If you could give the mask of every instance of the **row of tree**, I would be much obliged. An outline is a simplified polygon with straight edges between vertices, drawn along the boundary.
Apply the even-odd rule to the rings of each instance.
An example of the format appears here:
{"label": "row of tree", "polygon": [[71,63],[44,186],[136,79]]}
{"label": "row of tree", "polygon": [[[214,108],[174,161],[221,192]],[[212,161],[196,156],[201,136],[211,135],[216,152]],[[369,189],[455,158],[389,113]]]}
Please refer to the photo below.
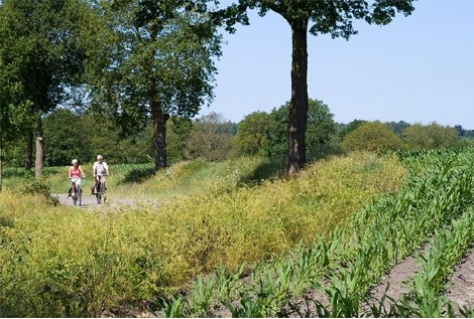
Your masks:
{"label": "row of tree", "polygon": [[[219,161],[247,155],[283,159],[286,154],[286,130],[289,102],[269,112],[255,112],[248,115],[239,123],[231,123],[215,112],[192,121],[175,117],[170,119],[167,129],[167,162],[174,163],[190,159],[202,158],[211,161]],[[339,124],[335,122],[328,106],[321,101],[309,99],[307,142],[307,158],[314,159],[356,150],[382,151],[393,150],[417,150],[449,147],[457,144],[460,140],[474,131],[462,129],[458,126],[448,127],[433,123],[427,125],[407,123],[403,121],[386,123],[355,120],[347,124]],[[115,124],[114,120],[104,118],[98,122],[92,112],[87,111],[82,114],[77,114],[67,109],[58,109],[45,117],[43,121],[44,132],[47,137],[45,151],[45,166],[67,166],[74,157],[83,162],[92,162],[97,154],[103,154],[109,163],[149,163],[153,161],[153,150],[151,142],[153,138],[152,121],[145,125],[145,129],[137,133],[124,136]],[[24,143],[9,142],[5,144],[7,165],[20,167],[24,165],[25,150]]]}
{"label": "row of tree", "polygon": [[387,1],[383,0],[366,1],[352,0],[323,1],[239,0],[222,7],[217,0],[167,0],[153,1],[131,0],[92,1],[83,0],[0,0],[0,82],[2,93],[0,100],[0,156],[3,152],[2,141],[12,142],[14,138],[25,142],[27,153],[25,161],[27,167],[32,166],[34,148],[36,177],[42,174],[46,136],[43,130],[43,118],[59,106],[86,107],[95,119],[102,117],[112,119],[120,136],[132,136],[145,130],[151,120],[154,167],[159,170],[167,165],[167,121],[173,117],[190,118],[197,114],[202,105],[211,100],[216,68],[214,62],[221,54],[222,37],[217,31],[223,25],[230,31],[235,31],[234,26],[238,23],[249,24],[247,12],[256,8],[263,17],[269,10],[281,15],[289,24],[292,30],[292,93],[288,108],[285,139],[289,175],[295,173],[306,163],[306,136],[308,119],[307,68],[307,34],[326,34],[347,39],[357,32],[351,24],[357,20],[383,25],[390,23],[398,11],[408,16],[413,10],[412,0]]}

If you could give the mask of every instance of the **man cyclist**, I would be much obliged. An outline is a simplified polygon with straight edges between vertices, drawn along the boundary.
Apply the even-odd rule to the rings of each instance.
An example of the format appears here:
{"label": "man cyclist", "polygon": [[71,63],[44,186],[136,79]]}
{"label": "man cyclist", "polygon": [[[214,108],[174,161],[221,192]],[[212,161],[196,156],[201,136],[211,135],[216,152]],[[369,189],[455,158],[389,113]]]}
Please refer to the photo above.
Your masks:
{"label": "man cyclist", "polygon": [[97,155],[97,160],[93,165],[93,174],[95,181],[93,193],[93,195],[96,195],[99,182],[103,182],[105,187],[105,175],[109,175],[109,171],[107,163],[103,161],[103,156],[101,155]]}
{"label": "man cyclist", "polygon": [[78,159],[73,159],[71,163],[72,164],[69,168],[68,174],[70,179],[72,183],[72,185],[71,189],[69,193],[69,196],[74,196],[76,192],[77,186],[80,186],[81,181],[81,177],[85,178],[82,168],[78,163]]}

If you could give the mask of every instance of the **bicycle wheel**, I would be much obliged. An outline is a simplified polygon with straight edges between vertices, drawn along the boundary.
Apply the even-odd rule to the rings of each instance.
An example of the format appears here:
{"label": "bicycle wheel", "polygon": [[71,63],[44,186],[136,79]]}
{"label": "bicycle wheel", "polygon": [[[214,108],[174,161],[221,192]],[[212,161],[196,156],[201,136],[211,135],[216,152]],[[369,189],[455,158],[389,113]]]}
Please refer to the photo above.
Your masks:
{"label": "bicycle wheel", "polygon": [[97,203],[100,204],[101,204],[102,197],[103,191],[103,184],[101,181],[98,186],[96,197],[97,197]]}
{"label": "bicycle wheel", "polygon": [[72,196],[73,203],[76,207],[78,198],[77,192],[76,194]]}
{"label": "bicycle wheel", "polygon": [[81,206],[82,204],[82,188],[79,186],[78,185],[77,192],[77,200],[78,206]]}

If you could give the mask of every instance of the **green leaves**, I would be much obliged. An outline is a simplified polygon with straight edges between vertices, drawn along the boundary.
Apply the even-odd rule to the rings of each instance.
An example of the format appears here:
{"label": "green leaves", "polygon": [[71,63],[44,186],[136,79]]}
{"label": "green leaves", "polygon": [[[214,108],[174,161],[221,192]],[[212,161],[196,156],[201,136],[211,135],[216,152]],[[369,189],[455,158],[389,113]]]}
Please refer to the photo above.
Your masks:
{"label": "green leaves", "polygon": [[166,167],[166,123],[170,116],[189,118],[197,114],[204,103],[210,102],[213,97],[214,76],[216,72],[214,58],[220,56],[221,37],[205,12],[207,0],[197,0],[192,2],[167,0],[158,2],[131,0],[112,3],[100,2],[95,17],[98,25],[91,25],[84,36],[87,54],[89,58],[86,75],[91,94],[92,110],[97,114],[104,114],[113,119],[122,129],[125,134],[137,133],[142,130],[147,120],[153,120],[153,144],[156,169]]}
{"label": "green leaves", "polygon": [[[236,140],[240,154],[253,155],[260,155],[270,157],[281,157],[286,154],[287,138],[286,132],[289,115],[289,103],[286,104],[272,110],[270,114],[263,112],[255,112],[245,117],[238,125],[238,131],[236,136]],[[310,158],[318,158],[322,157],[330,150],[331,144],[331,138],[335,133],[335,123],[327,105],[321,101],[310,99],[309,101],[308,122],[306,134],[306,138],[308,153]]]}

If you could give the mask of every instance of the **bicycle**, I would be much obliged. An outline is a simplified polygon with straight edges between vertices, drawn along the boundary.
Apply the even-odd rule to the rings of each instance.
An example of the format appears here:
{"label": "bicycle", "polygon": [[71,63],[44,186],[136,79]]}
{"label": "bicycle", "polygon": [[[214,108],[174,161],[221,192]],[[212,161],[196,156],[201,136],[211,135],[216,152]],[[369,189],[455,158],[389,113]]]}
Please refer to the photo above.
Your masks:
{"label": "bicycle", "polygon": [[[76,206],[81,206],[82,204],[82,189],[80,185],[81,180],[80,179],[76,179],[75,183],[76,183],[75,187],[76,191],[75,191],[74,195],[71,196],[73,201],[73,204]],[[71,187],[70,192],[72,189]],[[70,178],[71,180],[73,179],[71,178]]]}
{"label": "bicycle", "polygon": [[72,197],[74,206],[81,206],[82,204],[82,187],[81,189],[80,185],[76,185],[76,192]]}
{"label": "bicycle", "polygon": [[106,189],[105,184],[105,180],[103,177],[108,175],[103,175],[105,176],[96,176],[96,178],[99,178],[99,183],[98,183],[96,195],[98,205],[99,204],[101,204],[103,198],[103,203],[105,203],[108,197],[104,196]]}

